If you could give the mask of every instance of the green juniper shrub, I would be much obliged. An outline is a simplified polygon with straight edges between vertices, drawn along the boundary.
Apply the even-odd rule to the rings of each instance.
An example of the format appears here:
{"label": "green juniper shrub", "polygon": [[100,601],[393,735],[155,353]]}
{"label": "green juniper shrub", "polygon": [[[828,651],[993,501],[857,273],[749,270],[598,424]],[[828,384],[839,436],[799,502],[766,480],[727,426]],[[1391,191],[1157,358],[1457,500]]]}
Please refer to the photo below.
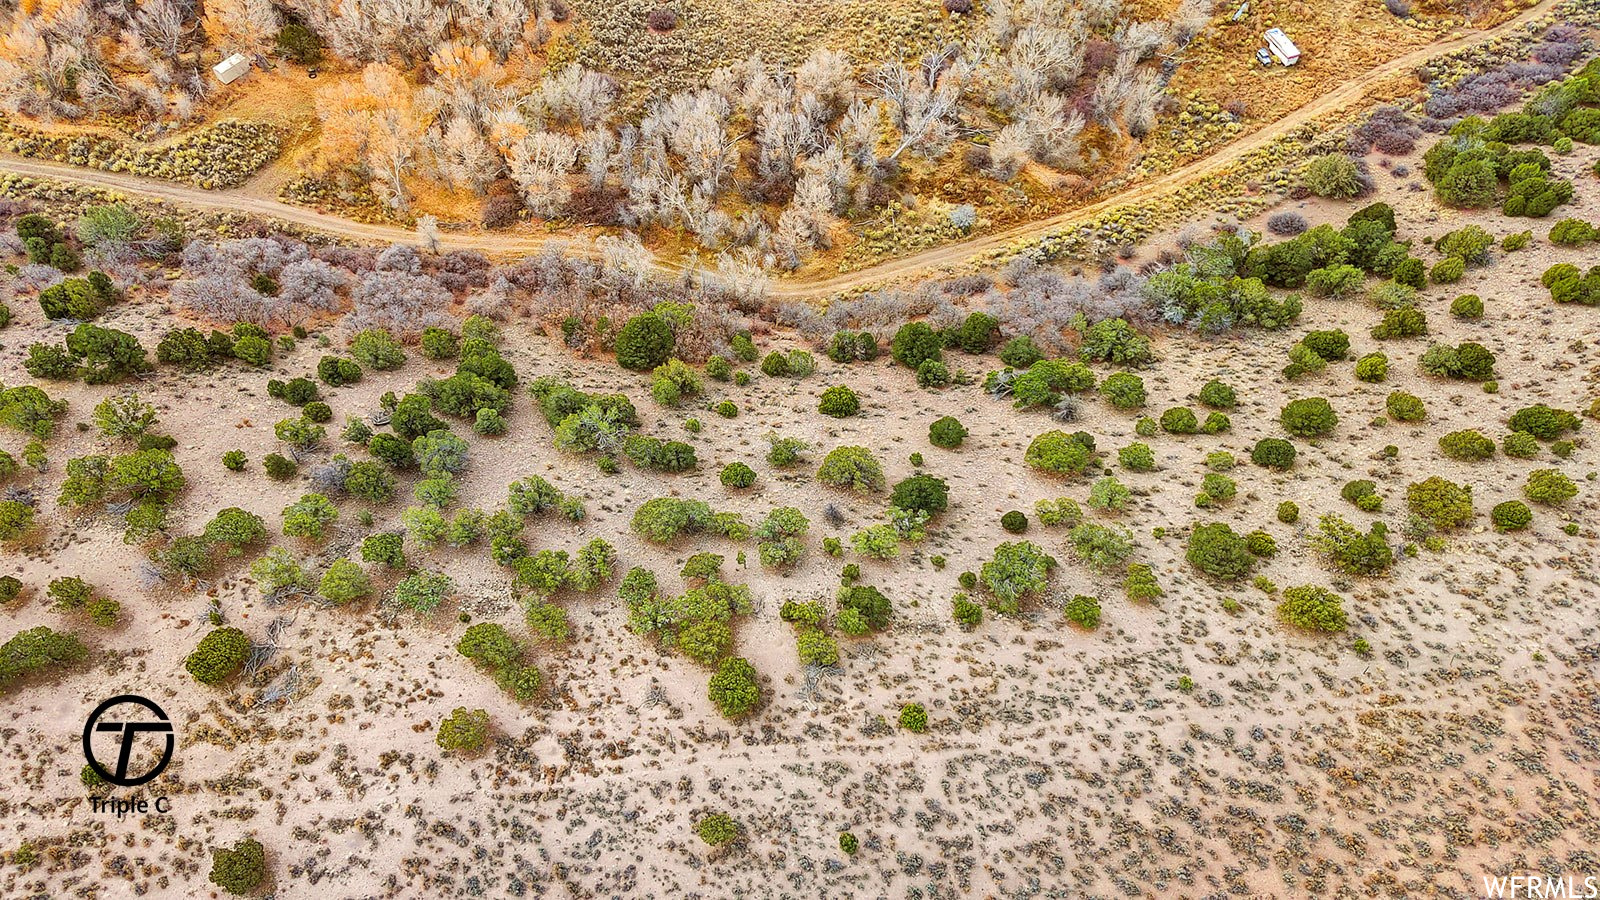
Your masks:
{"label": "green juniper shrub", "polygon": [[1214,409],[1227,410],[1235,408],[1238,402],[1237,393],[1233,387],[1218,380],[1212,380],[1203,385],[1197,395],[1197,399],[1202,405]]}
{"label": "green juniper shrub", "polygon": [[1373,512],[1381,510],[1382,506],[1382,496],[1377,492],[1375,482],[1363,479],[1346,483],[1341,489],[1341,497],[1364,511]]}
{"label": "green juniper shrub", "polygon": [[1107,377],[1100,385],[1100,391],[1103,397],[1115,407],[1119,409],[1138,409],[1144,405],[1146,396],[1143,380],[1139,376],[1124,372],[1118,372]]}
{"label": "green juniper shrub", "polygon": [[929,427],[929,440],[935,446],[947,449],[955,449],[961,445],[969,432],[958,420],[950,416],[945,416],[934,421]]}
{"label": "green juniper shrub", "polygon": [[1249,573],[1254,565],[1254,557],[1249,553],[1247,541],[1237,534],[1225,523],[1212,523],[1194,528],[1187,543],[1186,559],[1198,569],[1208,575],[1225,580],[1235,580]]}
{"label": "green juniper shrub", "polygon": [[916,370],[917,383],[919,387],[930,388],[941,388],[947,386],[951,381],[951,374],[948,368],[943,362],[935,360],[925,360]]}
{"label": "green juniper shrub", "polygon": [[1299,520],[1299,509],[1297,504],[1292,501],[1283,501],[1278,504],[1276,511],[1276,516],[1279,521],[1288,524],[1293,524]]}
{"label": "green juniper shrub", "polygon": [[490,718],[488,712],[482,709],[469,710],[464,707],[457,707],[440,722],[435,739],[437,745],[446,752],[467,755],[477,753],[486,745],[490,726]]}
{"label": "green juniper shrub", "polygon": [[1429,375],[1471,381],[1484,381],[1493,377],[1495,358],[1492,352],[1478,343],[1465,342],[1454,347],[1438,344],[1430,346],[1424,353],[1419,362],[1421,369]]}
{"label": "green juniper shrub", "polygon": [[1058,498],[1054,500],[1040,500],[1035,503],[1035,516],[1041,525],[1049,527],[1074,527],[1083,520],[1083,513],[1078,503],[1070,498]]}
{"label": "green juniper shrub", "polygon": [[1428,330],[1426,314],[1419,308],[1410,305],[1385,311],[1379,323],[1370,330],[1371,337],[1376,340],[1399,339],[1427,334]]}
{"label": "green juniper shrub", "polygon": [[1509,457],[1523,459],[1529,459],[1536,458],[1540,450],[1540,445],[1536,436],[1524,431],[1513,431],[1504,438],[1501,445],[1502,452]]}
{"label": "green juniper shrub", "polygon": [[1115,514],[1123,512],[1132,504],[1133,493],[1113,476],[1106,476],[1094,481],[1087,502],[1091,508],[1104,512]]}
{"label": "green juniper shrub", "polygon": [[1068,621],[1072,624],[1087,630],[1094,630],[1100,622],[1102,613],[1098,597],[1083,595],[1075,595],[1064,604],[1063,611]]}
{"label": "green juniper shrub", "polygon": [[428,327],[423,330],[420,343],[423,354],[427,359],[438,360],[449,359],[457,357],[460,351],[458,338],[456,334],[448,329],[437,327]]}
{"label": "green juniper shrub", "polygon": [[1134,563],[1128,565],[1124,586],[1125,595],[1131,602],[1149,603],[1164,595],[1164,590],[1160,587],[1152,567],[1145,564]]}
{"label": "green juniper shrub", "polygon": [[1280,422],[1289,435],[1305,438],[1315,438],[1329,435],[1337,425],[1338,419],[1327,399],[1317,397],[1294,400],[1284,406],[1280,414]]}
{"label": "green juniper shrub", "polygon": [[1012,510],[1004,514],[1000,519],[1003,529],[1013,534],[1025,533],[1028,528],[1028,520],[1026,515],[1020,511]]}
{"label": "green juniper shrub", "polygon": [[922,733],[926,731],[928,723],[927,713],[923,705],[919,703],[907,703],[902,705],[899,712],[898,721],[901,728],[914,733]]}
{"label": "green juniper shrub", "polygon": [[263,460],[263,467],[268,477],[274,480],[283,481],[293,477],[298,469],[298,465],[295,461],[277,453],[269,453]]}
{"label": "green juniper shrub", "polygon": [[359,382],[364,374],[361,368],[355,361],[330,355],[320,358],[317,368],[317,373],[320,380],[331,387],[341,387]]}
{"label": "green juniper shrub", "polygon": [[746,464],[739,462],[727,464],[721,471],[719,478],[725,486],[736,488],[747,488],[754,484],[757,474]]}
{"label": "green juniper shrub", "polygon": [[231,894],[244,896],[253,892],[266,880],[265,849],[261,843],[253,838],[244,838],[231,848],[217,847],[212,849],[212,866],[208,876],[209,881]]}
{"label": "green juniper shrub", "polygon": [[351,355],[366,368],[382,371],[396,369],[405,363],[406,355],[398,341],[386,331],[380,328],[368,328],[359,332],[351,338],[350,349]]}
{"label": "green juniper shrub", "polygon": [[1496,531],[1505,532],[1522,530],[1528,527],[1532,521],[1532,514],[1530,509],[1525,503],[1515,500],[1510,500],[1499,503],[1491,509],[1491,519]]}
{"label": "green juniper shrub", "polygon": [[1147,443],[1135,442],[1118,450],[1118,462],[1123,468],[1136,472],[1149,472],[1156,470],[1156,462],[1152,449]]}
{"label": "green juniper shrub", "polygon": [[1473,518],[1473,507],[1470,487],[1462,486],[1438,476],[1431,476],[1423,481],[1409,485],[1407,489],[1407,507],[1422,520],[1436,529],[1445,530],[1462,527]]}
{"label": "green juniper shrub", "polygon": [[197,681],[207,685],[216,685],[226,680],[242,668],[250,652],[250,642],[247,636],[237,628],[223,627],[210,631],[186,659],[185,668]]}
{"label": "green juniper shrub", "polygon": [[391,569],[402,569],[405,564],[402,534],[390,532],[370,535],[363,539],[361,546],[362,559],[367,562],[379,563]]}
{"label": "green juniper shrub", "polygon": [[738,826],[733,819],[724,813],[719,812],[706,815],[695,825],[696,834],[709,846],[717,847],[732,843],[738,836]]}
{"label": "green juniper shrub", "polygon": [[966,593],[957,593],[952,600],[952,617],[963,629],[969,631],[981,624],[983,614],[981,605],[971,600]]}
{"label": "green juniper shrub", "polygon": [[1024,370],[1041,360],[1045,358],[1043,353],[1035,344],[1031,337],[1024,335],[1010,339],[1002,346],[999,352],[999,358],[1003,364],[1017,370]]}
{"label": "green juniper shrub", "polygon": [[1163,431],[1173,434],[1193,434],[1199,431],[1199,422],[1193,411],[1185,407],[1174,407],[1163,412],[1160,418],[1160,426]]}
{"label": "green juniper shrub", "polygon": [[302,407],[302,415],[309,421],[315,423],[325,423],[331,421],[333,414],[330,406],[326,403],[319,401],[314,401]]}
{"label": "green juniper shrub", "polygon": [[839,363],[846,363],[856,361],[869,361],[877,358],[880,353],[876,338],[869,332],[840,331],[835,333],[830,341],[827,353],[830,359]]}
{"label": "green juniper shrub", "polygon": [[775,350],[770,352],[761,362],[760,369],[763,374],[772,377],[781,377],[789,375],[787,356],[783,353]]}
{"label": "green juniper shrub", "polygon": [[[636,315],[626,323],[616,337],[614,347],[618,364],[633,371],[645,371],[652,370],[663,364],[670,358],[675,342],[673,330],[667,319],[653,312]],[[754,359],[754,348],[746,334],[743,339]],[[740,342],[737,336],[734,342],[734,350],[740,351]]]}
{"label": "green juniper shrub", "polygon": [[1253,556],[1263,559],[1271,558],[1277,554],[1278,548],[1275,538],[1269,533],[1261,529],[1257,529],[1248,533],[1245,537],[1247,551]]}
{"label": "green juniper shrub", "polygon": [[1570,478],[1558,470],[1549,468],[1531,471],[1524,486],[1524,492],[1528,499],[1534,502],[1547,505],[1559,505],[1576,496],[1578,492],[1577,488]]}
{"label": "green juniper shrub", "polygon": [[847,386],[841,385],[835,385],[824,390],[820,397],[818,411],[824,415],[836,418],[843,418],[856,415],[860,409],[860,402],[855,392]]}
{"label": "green juniper shrub", "polygon": [[925,360],[942,360],[942,350],[944,342],[942,336],[929,325],[922,322],[911,322],[903,325],[896,331],[891,343],[891,354],[895,361],[915,371]]}
{"label": "green juniper shrub", "polygon": [[1568,411],[1550,407],[1544,404],[1538,404],[1518,410],[1509,418],[1508,425],[1514,431],[1526,432],[1541,440],[1551,440],[1559,437],[1569,430],[1576,430],[1581,427],[1581,421],[1577,415]]}
{"label": "green juniper shrub", "polygon": [[1030,444],[1025,454],[1024,463],[1031,467],[1050,474],[1081,475],[1096,458],[1092,439],[1080,438],[1078,433],[1070,435],[1058,430],[1052,430],[1038,435]]}
{"label": "green juniper shrub", "polygon": [[900,481],[894,486],[889,503],[891,507],[928,513],[929,517],[936,516],[945,511],[948,505],[948,486],[944,479],[925,474],[917,474]]}
{"label": "green juniper shrub", "polygon": [[884,487],[885,481],[881,465],[866,448],[857,446],[843,446],[830,451],[819,468],[817,478],[825,484],[837,487],[846,487],[862,493],[880,490]]}
{"label": "green juniper shrub", "polygon": [[732,400],[722,400],[713,407],[714,411],[721,417],[730,419],[737,417],[739,411],[737,406]]}
{"label": "green juniper shrub", "polygon": [[1388,371],[1388,357],[1379,351],[1362,356],[1357,362],[1355,368],[1355,376],[1360,381],[1368,383],[1381,383],[1387,379]]}
{"label": "green juniper shrub", "polygon": [[1463,319],[1477,319],[1482,317],[1484,313],[1484,305],[1481,298],[1473,294],[1463,294],[1453,300],[1450,307],[1450,314],[1456,318]]}
{"label": "green juniper shrub", "polygon": [[749,661],[741,657],[727,657],[720,662],[708,685],[708,697],[726,719],[736,720],[748,715],[759,706],[761,699],[761,688],[757,671]]}
{"label": "green juniper shrub", "polygon": [[222,456],[222,463],[228,470],[237,472],[243,471],[247,464],[247,455],[241,450],[232,450],[225,452]]}
{"label": "green juniper shrub", "polygon": [[772,434],[767,437],[770,447],[767,457],[767,462],[775,467],[782,468],[795,465],[803,461],[806,454],[810,449],[808,444],[798,438],[784,437]]}
{"label": "green juniper shrub", "polygon": [[1344,631],[1348,623],[1341,597],[1319,586],[1307,585],[1287,588],[1277,610],[1278,617],[1288,624],[1308,630],[1330,633]]}
{"label": "green juniper shrub", "polygon": [[1424,420],[1426,416],[1426,411],[1422,400],[1414,395],[1401,391],[1395,391],[1390,393],[1386,399],[1386,409],[1390,417],[1401,422],[1415,422]]}
{"label": "green juniper shrub", "polygon": [[1160,426],[1156,420],[1148,416],[1143,416],[1136,421],[1135,428],[1135,433],[1141,437],[1152,437],[1156,435],[1160,432]]}
{"label": "green juniper shrub", "polygon": [[1449,458],[1462,461],[1479,461],[1492,458],[1495,451],[1494,442],[1477,431],[1468,429],[1451,432],[1440,438],[1438,444],[1442,453]]}
{"label": "green juniper shrub", "polygon": [[1309,332],[1299,342],[1328,362],[1340,361],[1346,358],[1349,350],[1349,337],[1344,331],[1336,330],[1317,330]]}

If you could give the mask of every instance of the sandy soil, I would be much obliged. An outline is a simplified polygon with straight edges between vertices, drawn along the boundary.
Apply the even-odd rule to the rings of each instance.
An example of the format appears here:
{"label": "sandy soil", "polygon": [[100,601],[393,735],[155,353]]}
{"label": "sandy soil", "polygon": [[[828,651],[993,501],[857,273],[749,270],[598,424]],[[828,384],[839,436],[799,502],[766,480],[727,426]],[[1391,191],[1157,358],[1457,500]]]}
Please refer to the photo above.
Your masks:
{"label": "sandy soil", "polygon": [[[1379,313],[1359,301],[1309,300],[1299,328],[1212,341],[1177,332],[1160,338],[1161,363],[1144,374],[1152,413],[1184,403],[1213,376],[1235,384],[1242,398],[1227,435],[1152,438],[1160,471],[1116,474],[1139,495],[1122,518],[1168,593],[1154,606],[1127,603],[1118,584],[1073,561],[1059,529],[1028,532],[1060,558],[1049,602],[963,633],[949,619],[957,573],[976,569],[1002,539],[999,514],[1062,495],[1085,501],[1088,482],[1053,482],[1021,465],[1028,440],[1054,425],[966,386],[928,392],[892,363],[833,365],[802,381],[759,376],[746,389],[710,382],[709,400],[735,399],[739,418],[655,406],[645,377],[579,358],[522,325],[508,327],[506,353],[524,380],[561,372],[587,390],[629,392],[649,432],[695,443],[701,469],[681,476],[599,473],[591,461],[554,451],[543,419],[520,395],[505,438],[475,439],[461,504],[495,506],[511,480],[536,473],[589,501],[585,522],[531,524],[529,547],[574,549],[598,535],[618,544],[622,566],[647,565],[674,591],[683,559],[701,548],[727,554],[730,580],[748,582],[758,601],[735,643],[765,677],[769,703],[747,722],[727,724],[706,700],[707,671],[631,634],[613,590],[558,598],[573,619],[575,641],[534,652],[550,686],[538,702],[521,707],[454,651],[461,610],[528,636],[503,574],[477,549],[427,555],[463,587],[461,604],[427,620],[378,608],[267,607],[240,567],[200,592],[141,588],[141,555],[111,518],[74,519],[54,504],[65,461],[103,445],[74,427],[111,388],[48,386],[72,404],[41,477],[43,544],[3,562],[33,589],[3,613],[5,636],[39,624],[76,628],[94,643],[92,668],[0,697],[0,851],[31,842],[41,862],[0,867],[4,896],[206,896],[209,849],[253,834],[267,846],[275,896],[819,897],[1094,896],[1479,896],[1484,873],[1599,874],[1600,698],[1596,685],[1595,448],[1585,441],[1570,459],[1447,461],[1437,451],[1439,434],[1473,426],[1499,440],[1511,411],[1535,402],[1586,409],[1600,376],[1595,309],[1554,306],[1536,278],[1552,261],[1592,262],[1592,250],[1549,247],[1544,222],[1442,212],[1406,178],[1379,173],[1383,197],[1398,206],[1402,236],[1420,240],[1475,221],[1499,235],[1533,226],[1535,246],[1425,295],[1431,338],[1389,342],[1390,381],[1363,385],[1347,362],[1291,385],[1278,376],[1288,346],[1308,328],[1344,327],[1359,357]],[[928,541],[887,564],[845,555],[895,602],[892,631],[846,644],[838,669],[805,670],[778,610],[785,599],[830,598],[840,562],[821,553],[821,540],[879,520],[885,499],[835,493],[810,477],[823,452],[846,443],[872,448],[893,482],[912,473],[911,452],[951,485],[952,505]],[[223,506],[244,506],[278,529],[281,509],[311,487],[266,480],[259,459],[277,448],[270,425],[291,410],[264,394],[267,373],[230,367],[196,377],[164,369],[136,387],[157,405],[190,482],[171,525],[190,534]],[[1374,580],[1334,575],[1303,536],[1325,511],[1367,521],[1337,493],[1353,477],[1377,481],[1392,530],[1404,519],[1404,485],[1434,473],[1472,484],[1480,520],[1536,467],[1559,467],[1580,484],[1580,497],[1513,536],[1476,528]],[[172,797],[173,813],[121,820],[91,812],[79,775],[82,719],[103,698],[122,691],[150,695],[179,723],[179,750],[167,774],[139,794]],[[1314,638],[1278,624],[1273,599],[1248,584],[1214,585],[1185,564],[1179,530],[1211,519],[1272,532],[1283,551],[1259,571],[1278,585],[1326,584],[1347,598],[1350,634]],[[662,494],[701,498],[757,522],[773,506],[797,505],[813,520],[808,557],[788,575],[761,570],[751,546],[713,539],[661,549],[633,538],[626,525],[639,503]],[[1239,497],[1219,512],[1193,508],[1207,453],[1223,448],[1244,459],[1290,396],[1327,396],[1342,420],[1289,474],[1238,466]],[[226,619],[260,642],[274,619],[287,621],[273,662],[262,675],[210,690],[182,672],[214,598]],[[1482,341],[1499,357],[1500,393],[1419,375],[1414,361],[1430,340]],[[107,633],[47,607],[42,585],[78,573],[124,604],[127,622]],[[449,371],[414,354],[404,368],[330,391],[336,421],[375,410],[379,395]],[[454,706],[488,709],[497,736],[479,759],[442,758],[432,737]],[[319,547],[277,538],[323,564],[398,520],[399,501],[362,528],[359,501],[344,500],[337,534]],[[26,345],[61,333],[21,296],[0,350],[0,381],[17,384]],[[174,321],[160,296],[116,306],[101,322],[154,342]],[[1134,440],[1134,416],[1088,401],[1079,425],[1111,451]],[[1557,212],[1600,221],[1592,149],[1557,161],[1579,183],[1579,201]],[[801,436],[817,448],[811,467],[779,473],[764,462],[766,432]],[[1384,396],[1399,388],[1425,398],[1432,418],[1421,428],[1382,423]],[[735,846],[708,851],[691,826],[710,810],[728,811],[743,828]],[[863,415],[836,421],[815,414],[816,395],[835,382],[861,391]],[[1058,601],[1082,592],[1100,596],[1105,621],[1092,633],[1065,624]],[[972,431],[957,452],[928,445],[927,423],[949,413]],[[277,378],[306,373],[325,351],[308,340],[273,363]],[[758,470],[757,488],[735,496],[715,476],[735,459]],[[932,727],[919,737],[891,726],[903,702],[926,703]],[[1479,323],[1449,317],[1451,297],[1480,293],[1489,311]],[[300,685],[289,701],[261,702],[292,663]],[[1354,206],[1316,202],[1301,209],[1314,222],[1342,220]],[[237,447],[252,458],[245,474],[227,473],[218,458]],[[1301,504],[1300,525],[1279,524],[1273,510],[1285,498]],[[952,363],[980,375],[997,361],[954,354]],[[837,849],[846,828],[862,840],[854,859]],[[1355,636],[1372,642],[1370,658],[1350,652]],[[689,414],[706,423],[698,436],[681,428]],[[825,524],[834,504],[848,524]]]}

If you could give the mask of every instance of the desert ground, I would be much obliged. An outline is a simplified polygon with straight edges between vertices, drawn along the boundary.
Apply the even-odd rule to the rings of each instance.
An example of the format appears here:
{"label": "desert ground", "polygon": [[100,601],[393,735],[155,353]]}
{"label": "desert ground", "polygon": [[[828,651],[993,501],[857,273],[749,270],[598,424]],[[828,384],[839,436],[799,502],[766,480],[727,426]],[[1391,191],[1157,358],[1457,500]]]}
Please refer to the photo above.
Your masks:
{"label": "desert ground", "polygon": [[[750,585],[755,610],[735,623],[735,650],[762,674],[763,706],[731,723],[706,698],[709,670],[630,632],[614,583],[592,594],[558,593],[573,628],[569,643],[532,642],[507,578],[477,547],[416,554],[456,581],[456,599],[428,618],[383,602],[267,604],[240,561],[191,589],[153,582],[115,517],[59,507],[55,495],[64,461],[108,446],[82,423],[100,398],[130,387],[153,403],[188,481],[166,530],[192,534],[224,506],[250,510],[314,572],[352,551],[365,534],[399,528],[399,508],[344,499],[332,535],[315,544],[275,534],[316,461],[349,449],[335,436],[286,483],[266,479],[257,461],[280,446],[270,423],[292,412],[263,385],[314,370],[328,324],[260,370],[232,364],[195,374],[165,366],[127,386],[46,385],[70,405],[43,473],[26,475],[44,524],[3,566],[29,587],[4,613],[6,633],[72,622],[42,595],[51,578],[77,574],[123,604],[123,622],[109,631],[81,626],[93,649],[89,664],[4,696],[3,894],[18,897],[205,896],[208,850],[251,836],[266,847],[273,896],[874,896],[1479,896],[1486,873],[1600,874],[1600,773],[1594,449],[1581,430],[1571,457],[1457,462],[1439,454],[1439,434],[1474,427],[1499,440],[1510,412],[1533,403],[1588,409],[1600,371],[1593,307],[1554,304],[1537,279],[1554,262],[1592,260],[1592,251],[1548,244],[1545,222],[1440,208],[1421,180],[1420,153],[1373,166],[1377,198],[1395,206],[1400,238],[1417,242],[1474,223],[1498,237],[1532,224],[1534,244],[1421,293],[1429,337],[1380,342],[1393,361],[1385,384],[1356,381],[1348,361],[1292,383],[1278,374],[1288,349],[1305,330],[1338,327],[1351,334],[1353,359],[1381,345],[1366,335],[1382,314],[1361,299],[1308,299],[1294,327],[1205,337],[1180,328],[1157,329],[1145,411],[1187,404],[1210,378],[1232,383],[1240,398],[1228,433],[1149,436],[1159,468],[1138,474],[1102,460],[1135,495],[1130,509],[1089,519],[1125,523],[1166,593],[1153,603],[1126,601],[1115,578],[1075,561],[1062,532],[1034,522],[1026,535],[1059,559],[1046,597],[966,631],[950,619],[957,572],[976,571],[1007,535],[999,515],[1063,495],[1085,503],[1091,478],[1058,480],[1022,465],[1029,440],[1055,423],[985,394],[980,381],[999,361],[949,350],[945,359],[980,382],[930,391],[890,358],[840,365],[820,354],[809,378],[755,376],[747,386],[709,381],[704,404],[733,399],[738,418],[653,403],[648,377],[569,350],[524,308],[503,322],[503,353],[523,381],[555,374],[590,392],[629,394],[647,434],[692,443],[701,465],[688,473],[600,472],[591,457],[562,452],[520,385],[502,438],[473,438],[459,505],[493,508],[510,481],[538,474],[588,506],[581,523],[539,519],[523,535],[531,547],[574,551],[597,535],[616,543],[620,571],[641,564],[674,593],[683,561],[703,549],[727,555],[725,578]],[[1307,539],[1323,512],[1370,520],[1339,498],[1345,481],[1373,479],[1398,529],[1406,483],[1433,474],[1472,485],[1477,521],[1375,578],[1335,572]],[[113,818],[90,811],[77,736],[88,708],[123,691],[156,699],[178,723],[178,753],[160,780],[125,794],[171,797],[172,813]],[[842,444],[868,447],[892,484],[920,470],[948,480],[951,507],[893,561],[824,554],[820,541],[877,522],[883,499],[822,486],[812,475],[823,453]],[[1185,562],[1183,533],[1210,519],[1271,533],[1281,551],[1254,571],[1276,585],[1324,585],[1346,598],[1349,632],[1319,636],[1280,623],[1258,585],[1212,581]],[[757,523],[771,507],[796,506],[813,522],[804,559],[781,573],[759,565],[752,545],[701,534],[661,548],[628,530],[633,511],[656,495],[700,499]],[[801,665],[783,602],[830,598],[845,561],[894,602],[891,629],[841,641],[837,666]],[[529,643],[546,688],[522,705],[453,649],[467,622],[498,622]],[[1324,395],[1341,417],[1332,436],[1298,444],[1296,467],[1280,473],[1244,461],[1288,398]],[[214,688],[195,683],[183,666],[214,614],[274,650],[261,669]],[[1580,489],[1562,508],[1537,507],[1531,529],[1498,534],[1485,516],[1537,467],[1559,467]],[[339,422],[377,410],[380,396],[451,369],[412,350],[405,366],[322,392]],[[1431,341],[1469,341],[1495,352],[1499,392],[1420,374],[1413,358]],[[184,317],[159,291],[141,290],[97,320],[153,344]],[[14,289],[0,380],[22,384],[25,347],[63,332]],[[493,736],[477,756],[442,754],[433,737],[440,720],[457,706],[487,710]],[[1076,425],[1109,451],[1133,441],[1138,415],[1086,398]],[[1593,147],[1554,160],[1579,190],[1557,215],[1600,220]],[[1239,456],[1237,497],[1220,510],[1194,508],[1207,453]],[[799,436],[813,447],[809,465],[782,471],[766,464],[766,433]],[[862,412],[836,421],[815,414],[818,393],[836,383],[860,392]],[[1363,203],[1311,199],[1279,207],[1336,226]],[[1150,241],[1125,265],[1135,269],[1217,224],[1205,221]],[[734,843],[708,848],[692,827],[713,810],[739,823]],[[1383,414],[1391,389],[1422,397],[1430,418],[1409,426]],[[1097,595],[1104,617],[1093,631],[1066,622],[1062,600]],[[927,425],[951,414],[971,431],[958,450],[930,446]],[[715,471],[738,460],[759,473],[753,489],[724,488]],[[810,345],[782,327],[755,331],[761,353]],[[1461,292],[1485,299],[1482,320],[1456,320],[1446,310]],[[925,734],[895,727],[901,704],[926,706]],[[242,473],[217,463],[236,447],[252,460]],[[1301,506],[1294,526],[1274,518],[1282,500]],[[861,841],[854,857],[839,850],[845,830]],[[396,578],[370,566],[380,595]]]}

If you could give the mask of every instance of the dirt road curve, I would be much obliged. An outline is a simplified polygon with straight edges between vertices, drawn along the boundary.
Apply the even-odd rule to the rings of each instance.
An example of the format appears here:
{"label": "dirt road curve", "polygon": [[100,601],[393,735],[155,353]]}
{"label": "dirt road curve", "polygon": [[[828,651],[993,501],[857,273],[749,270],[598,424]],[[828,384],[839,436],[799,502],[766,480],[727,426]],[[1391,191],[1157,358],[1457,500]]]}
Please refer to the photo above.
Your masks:
{"label": "dirt road curve", "polygon": [[[812,299],[909,278],[963,263],[971,257],[1070,226],[1114,207],[1147,200],[1227,167],[1288,131],[1361,99],[1369,88],[1386,79],[1408,71],[1441,54],[1483,43],[1515,30],[1552,9],[1560,0],[1544,0],[1520,15],[1496,27],[1422,47],[1394,59],[1326,93],[1287,116],[1205,157],[1096,203],[1048,218],[888,261],[850,273],[822,278],[775,280],[768,293],[781,299]],[[248,186],[224,191],[209,191],[164,181],[0,154],[0,170],[93,186],[189,206],[254,214],[361,241],[382,243],[416,240],[413,232],[397,226],[367,224],[250,194]],[[565,235],[529,236],[482,233],[444,233],[439,241],[444,249],[476,249],[495,256],[517,256],[535,253],[554,241],[572,239]],[[680,271],[668,262],[660,264],[664,272]],[[574,242],[572,252],[581,252],[581,244]]]}

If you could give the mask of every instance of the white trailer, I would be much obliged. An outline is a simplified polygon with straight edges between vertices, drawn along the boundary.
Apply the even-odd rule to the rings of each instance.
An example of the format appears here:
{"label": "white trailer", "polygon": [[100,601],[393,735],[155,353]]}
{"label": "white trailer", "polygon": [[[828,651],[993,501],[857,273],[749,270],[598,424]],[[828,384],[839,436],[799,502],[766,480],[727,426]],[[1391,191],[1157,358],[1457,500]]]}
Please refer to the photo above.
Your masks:
{"label": "white trailer", "polygon": [[235,53],[213,67],[214,76],[223,84],[229,84],[246,74],[251,68],[251,61],[243,53]]}
{"label": "white trailer", "polygon": [[1265,32],[1265,40],[1272,55],[1280,64],[1287,67],[1297,64],[1300,58],[1300,52],[1296,46],[1280,28],[1273,28]]}

